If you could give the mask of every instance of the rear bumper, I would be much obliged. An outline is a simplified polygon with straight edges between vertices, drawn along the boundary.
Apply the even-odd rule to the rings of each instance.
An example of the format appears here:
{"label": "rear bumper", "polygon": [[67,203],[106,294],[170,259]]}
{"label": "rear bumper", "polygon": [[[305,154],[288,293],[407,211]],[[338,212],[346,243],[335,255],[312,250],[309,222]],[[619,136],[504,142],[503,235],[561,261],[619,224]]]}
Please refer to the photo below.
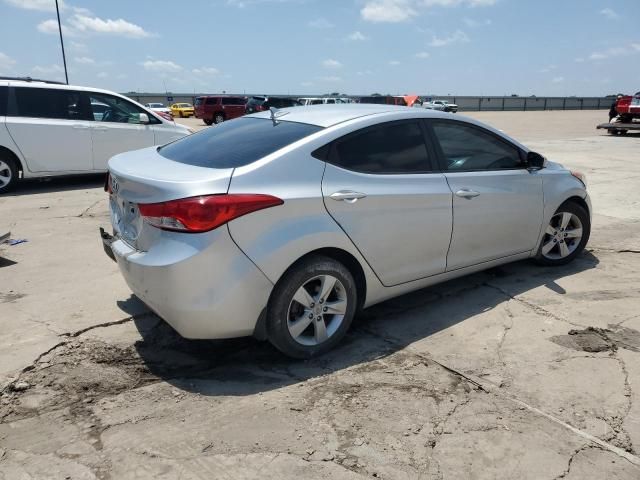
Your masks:
{"label": "rear bumper", "polygon": [[161,240],[146,252],[137,251],[119,238],[103,239],[106,253],[111,252],[132,292],[184,337],[196,339],[214,339],[247,336],[253,334],[258,318],[267,304],[273,285],[233,242],[226,226],[213,231],[201,234],[181,234],[163,231]]}

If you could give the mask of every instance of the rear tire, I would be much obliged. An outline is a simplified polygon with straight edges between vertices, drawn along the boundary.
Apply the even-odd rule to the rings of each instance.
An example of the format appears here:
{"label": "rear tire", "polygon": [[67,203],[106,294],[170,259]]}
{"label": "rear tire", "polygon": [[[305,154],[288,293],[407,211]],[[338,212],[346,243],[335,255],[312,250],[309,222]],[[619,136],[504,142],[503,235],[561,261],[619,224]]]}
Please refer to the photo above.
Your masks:
{"label": "rear tire", "polygon": [[546,229],[534,260],[539,264],[549,266],[565,265],[575,259],[584,250],[590,235],[590,216],[584,207],[573,201],[568,201],[559,207]]}
{"label": "rear tire", "polygon": [[217,124],[223,123],[225,119],[224,115],[220,113],[216,113],[214,117],[214,123]]}
{"label": "rear tire", "polygon": [[267,327],[269,341],[285,355],[299,359],[311,358],[322,354],[332,349],[342,340],[350,326],[356,311],[357,301],[357,290],[353,276],[346,267],[332,258],[321,256],[312,256],[291,267],[277,283],[272,293],[267,312]]}
{"label": "rear tire", "polygon": [[11,191],[15,186],[18,180],[19,172],[18,166],[15,160],[6,154],[0,154],[0,194],[2,194]]}

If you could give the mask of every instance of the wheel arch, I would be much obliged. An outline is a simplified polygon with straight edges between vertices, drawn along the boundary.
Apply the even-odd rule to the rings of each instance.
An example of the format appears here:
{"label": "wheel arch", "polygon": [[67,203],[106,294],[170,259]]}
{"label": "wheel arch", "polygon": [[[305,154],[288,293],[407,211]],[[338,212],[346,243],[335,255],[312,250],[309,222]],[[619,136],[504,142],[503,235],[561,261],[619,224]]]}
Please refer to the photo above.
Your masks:
{"label": "wheel arch", "polygon": [[21,160],[20,159],[12,150],[4,146],[0,145],[0,156],[3,155],[7,155],[13,160],[16,162],[19,171],[23,176],[24,174],[24,167]]}
{"label": "wheel arch", "polygon": [[292,263],[282,274],[278,280],[278,282],[293,268],[299,263],[312,256],[323,256],[328,257],[343,264],[349,271],[353,275],[356,285],[358,300],[358,308],[361,308],[365,301],[367,290],[367,284],[364,270],[359,261],[349,252],[340,248],[330,247],[323,247],[308,252],[303,255]]}
{"label": "wheel arch", "polygon": [[583,198],[579,196],[575,195],[568,198],[560,204],[556,210],[568,203],[575,203],[579,205],[587,211],[591,217],[591,207],[584,198]]}

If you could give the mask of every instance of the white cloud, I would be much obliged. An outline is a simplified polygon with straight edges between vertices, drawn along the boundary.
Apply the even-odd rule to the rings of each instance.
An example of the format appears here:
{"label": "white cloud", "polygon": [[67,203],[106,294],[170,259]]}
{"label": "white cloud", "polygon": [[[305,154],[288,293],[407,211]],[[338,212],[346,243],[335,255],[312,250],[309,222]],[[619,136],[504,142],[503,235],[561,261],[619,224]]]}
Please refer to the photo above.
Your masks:
{"label": "white cloud", "polygon": [[12,70],[13,66],[17,63],[14,59],[2,52],[0,52],[0,71],[7,71]]}
{"label": "white cloud", "polygon": [[481,20],[477,20],[469,18],[463,18],[462,21],[467,27],[472,28],[491,25],[492,21],[489,19]]}
{"label": "white cloud", "polygon": [[370,22],[379,23],[396,23],[403,22],[408,20],[417,14],[416,10],[412,6],[412,2],[408,0],[374,0],[366,3],[360,12],[363,19]]}
{"label": "white cloud", "polygon": [[76,63],[88,65],[93,65],[96,63],[95,60],[89,57],[75,57],[74,60]]}
{"label": "white cloud", "polygon": [[220,74],[220,72],[217,68],[211,67],[199,67],[201,68],[196,68],[192,70],[192,74],[193,73],[197,75],[216,75]]}
{"label": "white cloud", "polygon": [[[49,19],[44,21],[43,21],[37,25],[37,30],[42,33],[49,34],[53,34],[58,35],[59,31],[57,20],[53,19]],[[68,27],[69,26],[62,24],[63,35],[72,37],[75,36],[75,32]]]}
{"label": "white cloud", "polygon": [[[55,0],[5,0],[5,3],[20,8],[29,10],[46,11],[50,12],[55,11]],[[61,9],[65,7],[64,3],[60,0],[59,5]]]}
{"label": "white cloud", "polygon": [[93,17],[82,14],[76,14],[71,18],[71,23],[74,28],[79,31],[122,36],[130,38],[144,38],[153,35],[137,25],[120,18],[115,20],[111,19],[104,19],[97,17]]}
{"label": "white cloud", "polygon": [[491,6],[497,3],[497,0],[367,0],[361,11],[361,16],[364,20],[377,23],[387,22],[390,23],[397,23],[406,21],[419,14],[419,9],[427,9],[433,7],[454,7],[461,6],[474,7]]}
{"label": "white cloud", "polygon": [[343,65],[342,63],[336,60],[332,59],[327,59],[322,62],[323,67],[330,69],[337,69],[342,67]]}
{"label": "white cloud", "polygon": [[430,53],[425,51],[421,51],[423,52],[419,52],[414,55],[416,58],[425,59],[430,57]]}
{"label": "white cloud", "polygon": [[146,60],[141,64],[145,70],[157,72],[175,72],[182,71],[182,67],[172,61],[158,60]]}
{"label": "white cloud", "polygon": [[74,41],[70,41],[69,44],[70,49],[73,50],[78,53],[84,53],[88,51],[88,47],[84,44],[79,42]]}
{"label": "white cloud", "polygon": [[121,73],[117,75],[116,78],[120,80],[125,79],[129,77],[126,74],[122,73]]}
{"label": "white cloud", "polygon": [[108,73],[106,72],[99,72],[96,76],[99,78],[106,78],[108,77]]}
{"label": "white cloud", "polygon": [[32,70],[33,73],[40,74],[49,74],[64,73],[64,69],[59,65],[55,64],[48,66],[35,66]]}
{"label": "white cloud", "polygon": [[317,19],[309,21],[308,24],[309,27],[319,29],[329,29],[334,27],[334,24],[330,22],[326,19],[322,17]]}
{"label": "white cloud", "polygon": [[553,84],[554,83],[561,83],[565,81],[564,77],[560,76],[556,76],[551,80]]}
{"label": "white cloud", "polygon": [[577,63],[582,63],[586,60],[582,57],[579,57],[574,60]]}
{"label": "white cloud", "polygon": [[640,53],[640,43],[631,43],[626,46],[618,47],[613,47],[606,50],[594,52],[588,56],[588,59],[594,61],[604,60],[609,58],[616,57],[626,56],[635,54]]}
{"label": "white cloud", "polygon": [[454,7],[463,5],[466,6],[473,7],[492,6],[496,4],[498,0],[422,0],[422,4],[428,7],[434,6],[447,7]]}
{"label": "white cloud", "polygon": [[374,72],[370,70],[366,70],[364,71],[358,71],[356,74],[359,76],[366,76],[374,74],[372,73]]}
{"label": "white cloud", "polygon": [[355,41],[364,41],[370,39],[359,31],[356,31],[352,33],[346,37],[350,40]]}
{"label": "white cloud", "polygon": [[401,62],[397,60],[392,60],[387,63],[391,66],[397,66],[401,64]]}
{"label": "white cloud", "polygon": [[605,8],[601,10],[600,9],[599,13],[604,16],[608,19],[612,20],[616,20],[620,18],[620,15],[612,9],[610,8]]}
{"label": "white cloud", "polygon": [[556,65],[548,65],[539,70],[540,73],[548,73],[558,68],[557,67]]}
{"label": "white cloud", "polygon": [[314,85],[314,83],[309,81],[303,81],[305,82],[301,82],[301,86],[306,87],[310,87]]}
{"label": "white cloud", "polygon": [[470,41],[466,33],[460,30],[456,30],[453,34],[445,37],[439,37],[433,36],[432,41],[428,44],[433,47],[441,47],[459,43],[466,43]]}

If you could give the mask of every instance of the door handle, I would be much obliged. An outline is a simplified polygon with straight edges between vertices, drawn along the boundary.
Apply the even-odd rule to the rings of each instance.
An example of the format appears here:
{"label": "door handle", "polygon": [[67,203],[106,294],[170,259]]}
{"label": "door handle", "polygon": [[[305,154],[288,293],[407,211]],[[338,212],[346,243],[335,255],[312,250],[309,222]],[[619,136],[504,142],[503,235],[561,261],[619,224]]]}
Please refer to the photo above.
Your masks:
{"label": "door handle", "polygon": [[330,198],[337,201],[344,201],[348,203],[355,203],[358,199],[367,197],[365,193],[358,192],[347,190],[341,190],[330,195]]}
{"label": "door handle", "polygon": [[459,197],[470,199],[479,196],[480,194],[479,192],[467,189],[461,189],[456,192],[455,195]]}

